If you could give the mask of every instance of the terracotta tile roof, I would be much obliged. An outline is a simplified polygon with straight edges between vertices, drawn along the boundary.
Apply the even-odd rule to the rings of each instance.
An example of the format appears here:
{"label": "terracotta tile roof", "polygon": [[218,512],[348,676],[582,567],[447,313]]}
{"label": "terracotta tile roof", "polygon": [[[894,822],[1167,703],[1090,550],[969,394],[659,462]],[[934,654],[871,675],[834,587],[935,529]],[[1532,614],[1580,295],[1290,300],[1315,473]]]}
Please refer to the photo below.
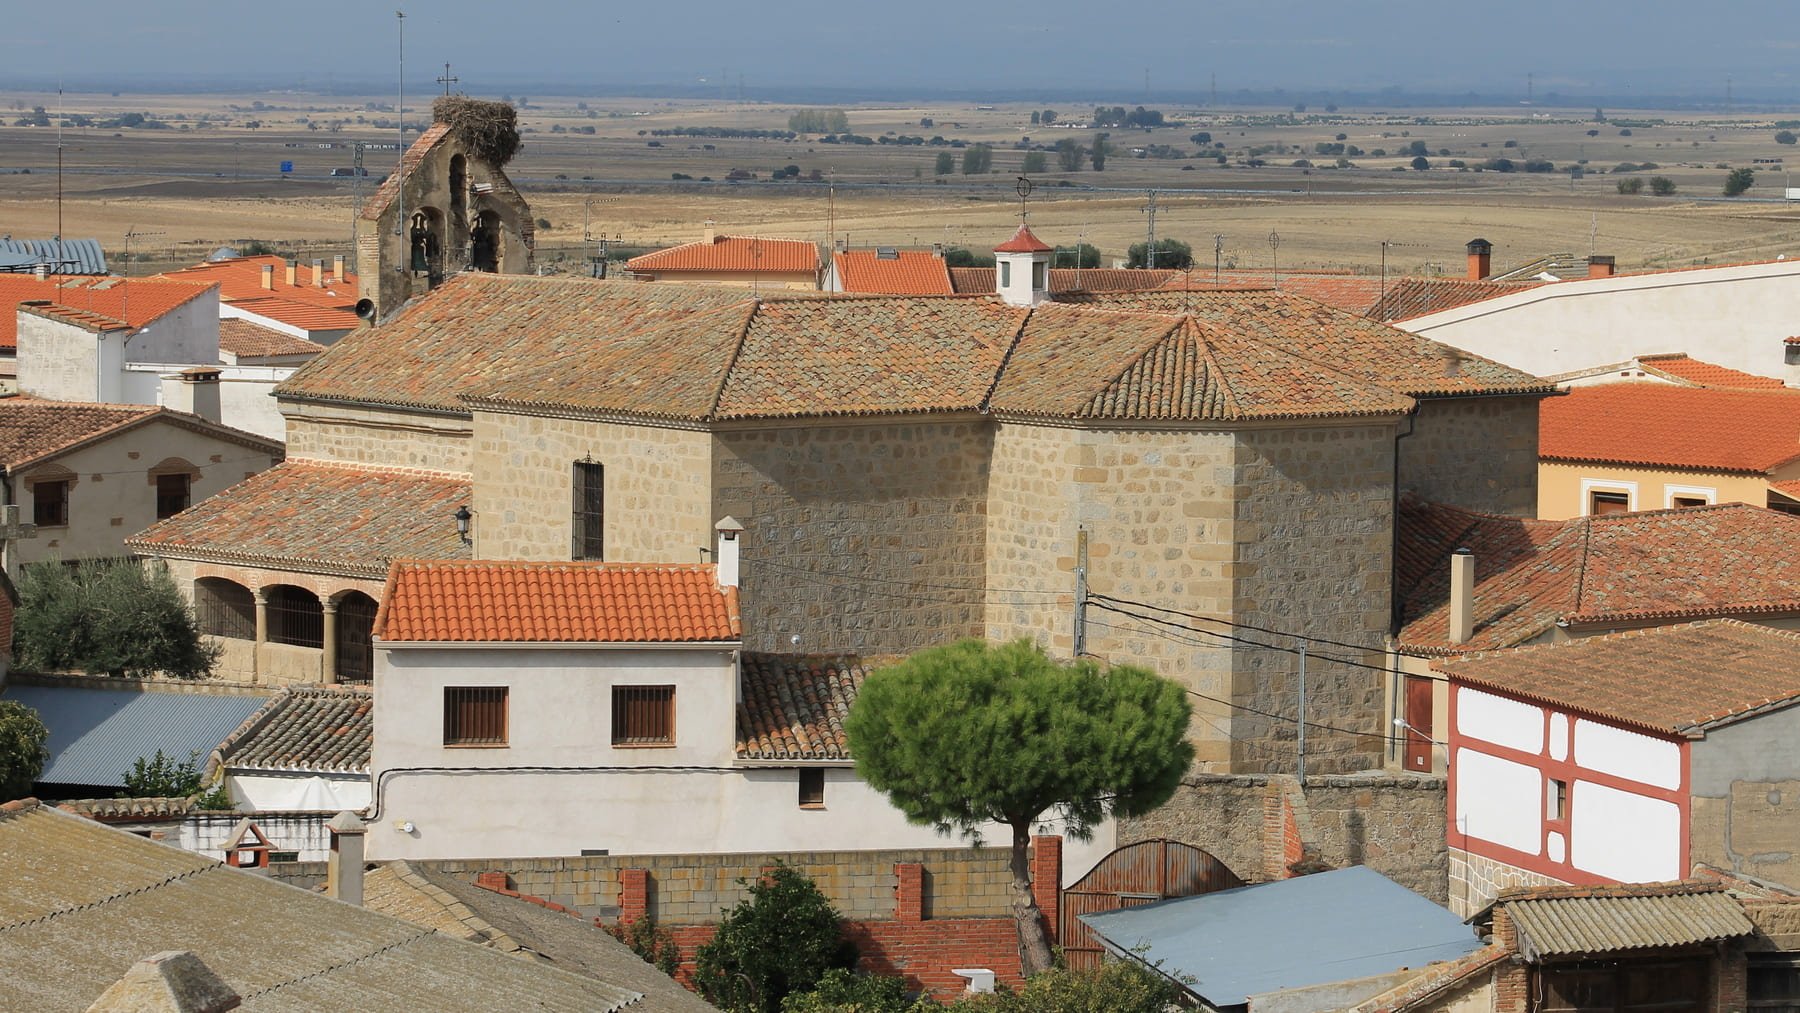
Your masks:
{"label": "terracotta tile roof", "polygon": [[749,301],[742,291],[695,285],[649,285],[576,278],[544,278],[465,272],[449,279],[426,298],[413,300],[382,326],[351,332],[277,388],[277,395],[376,403],[443,410],[464,410],[459,394],[483,390],[510,369],[523,376],[538,376],[548,388],[580,388],[565,381],[575,366],[613,342],[625,343],[666,321],[721,306],[743,306]]}
{"label": "terracotta tile roof", "polygon": [[746,652],[742,657],[742,677],[737,715],[737,757],[748,760],[845,760],[850,758],[843,723],[870,668],[855,656],[787,655]]}
{"label": "terracotta tile roof", "polygon": [[693,271],[764,272],[816,272],[821,264],[817,245],[807,240],[753,237],[717,236],[713,240],[688,243],[642,255],[627,261],[627,269],[633,272],[646,273]]}
{"label": "terracotta tile roof", "polygon": [[401,156],[398,171],[391,172],[365,202],[359,213],[361,220],[377,221],[399,195],[401,181],[416,170],[433,149],[450,136],[450,128],[447,124],[433,122]]}
{"label": "terracotta tile roof", "polygon": [[248,358],[305,355],[315,355],[324,350],[324,346],[239,318],[228,318],[220,320],[219,333],[220,350],[240,358]]}
{"label": "terracotta tile roof", "polygon": [[1766,710],[1800,702],[1800,633],[1772,629],[1727,618],[1689,624],[1648,628],[1569,641],[1470,654],[1433,663],[1433,668],[1457,680],[1659,732],[1698,736],[1708,729]]}
{"label": "terracotta tile roof", "polygon": [[465,477],[334,466],[310,461],[290,461],[258,474],[124,541],[127,547],[140,555],[204,560],[363,577],[386,577],[389,562],[398,558],[466,558],[470,550],[457,534],[451,514],[470,499],[470,481]]}
{"label": "terracotta tile roof", "polygon": [[1780,482],[1771,482],[1769,488],[1794,501],[1800,502],[1800,479]]}
{"label": "terracotta tile roof", "polygon": [[[1071,268],[1051,268],[1048,279],[1051,295],[1062,293],[1123,292],[1155,289],[1180,278],[1180,272],[1159,269],[1091,268],[1078,270]],[[997,268],[948,268],[954,294],[992,295],[997,291]]]}
{"label": "terracotta tile roof", "polygon": [[1505,907],[1516,928],[1520,955],[1530,962],[1588,956],[1607,956],[1697,945],[1753,935],[1756,930],[1740,902],[1720,885],[1691,882],[1503,890],[1495,903]]}
{"label": "terracotta tile roof", "polygon": [[1071,418],[1218,420],[1403,413],[1412,407],[1413,399],[1267,345],[1244,339],[1223,327],[1186,318],[1107,312],[1054,305],[1034,311],[989,403],[996,412]]}
{"label": "terracotta tile roof", "polygon": [[[1800,613],[1800,572],[1790,562],[1800,553],[1800,517],[1740,503],[1548,521],[1476,513],[1406,497],[1401,504],[1395,583],[1402,605],[1401,651],[1417,655],[1453,654],[1515,646],[1541,636],[1560,621],[1576,625]],[[1449,557],[1457,547],[1469,547],[1475,556],[1474,633],[1467,645],[1449,644]]]}
{"label": "terracotta tile roof", "polygon": [[286,297],[275,296],[243,299],[230,304],[238,310],[309,331],[321,331],[354,330],[364,323],[351,308],[320,305]]}
{"label": "terracotta tile roof", "polygon": [[[1226,270],[1216,273],[1196,263],[1194,270],[1177,273],[1162,286],[1172,290],[1267,289],[1303,296],[1358,315],[1368,315],[1383,293],[1381,277],[1325,271],[1283,271],[1277,276],[1274,272],[1257,270]],[[1391,287],[1400,279],[1390,276],[1386,283]]]}
{"label": "terracotta tile roof", "polygon": [[204,289],[188,284],[174,284],[152,279],[127,280],[109,276],[53,276],[43,282],[30,275],[0,273],[0,350],[16,349],[16,308],[25,301],[47,301],[74,313],[64,317],[87,326],[139,329],[203,294]]}
{"label": "terracotta tile roof", "polygon": [[15,469],[74,445],[141,421],[158,410],[154,407],[54,401],[17,397],[0,399],[0,468]]}
{"label": "terracotta tile roof", "polygon": [[1390,282],[1387,291],[1369,308],[1369,315],[1383,321],[1407,320],[1548,284],[1540,281],[1504,282],[1450,278],[1402,278]]}
{"label": "terracotta tile roof", "polygon": [[1417,975],[1348,1009],[1344,1013],[1408,1013],[1412,1010],[1430,1008],[1421,1005],[1475,979],[1496,965],[1512,957],[1512,953],[1502,945],[1490,944],[1457,960],[1428,965]]}
{"label": "terracotta tile roof", "polygon": [[[358,278],[347,270],[342,278],[330,275],[333,263],[327,259],[323,265],[328,273],[327,285],[317,286],[312,263],[296,264],[296,284],[288,285],[286,272],[288,260],[278,255],[260,255],[205,262],[157,276],[160,280],[219,285],[221,301],[234,303],[271,298],[284,299],[309,305],[350,310],[358,299]],[[263,267],[272,268],[271,287],[266,289],[262,285]]]}
{"label": "terracotta tile roof", "polygon": [[1764,474],[1800,457],[1800,391],[1697,388],[1645,383],[1621,383],[1575,388],[1564,397],[1547,400],[1540,408],[1540,457],[1547,460],[1588,461]]}
{"label": "terracotta tile roof", "polygon": [[70,800],[58,802],[56,807],[64,811],[108,823],[176,819],[198,810],[194,798],[141,797],[127,798]]}
{"label": "terracotta tile roof", "polygon": [[870,293],[904,295],[945,295],[954,294],[944,259],[933,251],[915,250],[897,250],[894,257],[883,257],[877,250],[854,250],[834,253],[833,263],[841,290],[850,293]]}
{"label": "terracotta tile roof", "polygon": [[593,562],[407,561],[394,564],[375,626],[376,636],[385,642],[624,643],[736,641],[740,636],[737,588],[720,588],[713,565],[615,564]]}
{"label": "terracotta tile roof", "polygon": [[993,249],[995,253],[1024,253],[1053,252],[1054,248],[1036,237],[1026,225],[1022,223],[1011,238]]}
{"label": "terracotta tile roof", "polygon": [[368,772],[372,738],[373,693],[367,689],[333,686],[291,686],[263,706],[222,742],[208,763],[208,770],[220,768],[306,772]]}
{"label": "terracotta tile roof", "polygon": [[976,267],[948,267],[954,294],[991,295],[997,291],[997,269]]}
{"label": "terracotta tile roof", "polygon": [[1305,297],[1281,291],[1197,289],[1183,291],[1164,289],[1148,292],[1097,294],[1072,297],[1067,301],[1082,305],[1186,315],[1230,330],[1239,335],[1415,397],[1475,393],[1554,393],[1555,385],[1507,366]]}
{"label": "terracotta tile roof", "polygon": [[1685,352],[1659,355],[1642,355],[1636,361],[1650,373],[1694,386],[1714,388],[1752,389],[1784,389],[1785,385],[1780,379],[1762,376],[1692,359]]}

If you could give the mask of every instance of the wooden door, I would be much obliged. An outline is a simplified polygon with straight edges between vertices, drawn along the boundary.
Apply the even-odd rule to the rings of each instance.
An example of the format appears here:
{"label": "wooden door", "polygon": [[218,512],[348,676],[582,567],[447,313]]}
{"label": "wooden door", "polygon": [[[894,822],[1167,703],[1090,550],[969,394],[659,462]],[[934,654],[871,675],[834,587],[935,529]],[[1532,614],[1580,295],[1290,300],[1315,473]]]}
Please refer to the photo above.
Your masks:
{"label": "wooden door", "polygon": [[1427,678],[1408,675],[1405,680],[1405,718],[1406,724],[1402,767],[1407,770],[1429,772],[1433,769],[1432,754],[1433,681]]}

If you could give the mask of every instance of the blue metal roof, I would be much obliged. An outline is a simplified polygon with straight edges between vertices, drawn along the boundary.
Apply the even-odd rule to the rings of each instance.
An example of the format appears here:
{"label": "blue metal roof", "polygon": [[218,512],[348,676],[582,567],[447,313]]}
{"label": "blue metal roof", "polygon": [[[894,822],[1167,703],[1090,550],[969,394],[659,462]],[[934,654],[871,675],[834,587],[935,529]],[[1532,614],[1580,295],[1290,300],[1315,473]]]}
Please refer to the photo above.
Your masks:
{"label": "blue metal roof", "polygon": [[52,274],[103,275],[108,273],[104,254],[98,239],[76,239],[16,240],[9,236],[0,238],[0,270],[29,270],[37,264],[47,264]]}
{"label": "blue metal roof", "polygon": [[176,761],[186,761],[195,750],[203,759],[267,700],[266,696],[239,693],[167,692],[69,685],[8,685],[0,696],[35,709],[48,729],[50,760],[38,780],[45,783],[124,787],[124,777],[138,758],[152,756],[159,750]]}
{"label": "blue metal roof", "polygon": [[1080,917],[1114,951],[1132,954],[1184,982],[1189,990],[1215,1007],[1240,1005],[1256,994],[1360,978],[1460,958],[1483,945],[1467,925],[1450,912],[1365,866],[1349,868]]}

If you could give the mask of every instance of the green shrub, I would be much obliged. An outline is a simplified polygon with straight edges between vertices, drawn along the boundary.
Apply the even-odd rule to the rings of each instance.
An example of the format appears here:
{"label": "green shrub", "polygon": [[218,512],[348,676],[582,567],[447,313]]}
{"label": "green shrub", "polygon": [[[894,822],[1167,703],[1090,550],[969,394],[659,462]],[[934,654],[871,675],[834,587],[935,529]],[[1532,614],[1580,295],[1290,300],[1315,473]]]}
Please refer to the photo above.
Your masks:
{"label": "green shrub", "polygon": [[0,699],[0,801],[9,801],[28,796],[49,758],[46,745],[48,733],[36,711],[16,701]]}
{"label": "green shrub", "polygon": [[725,914],[713,939],[698,950],[696,982],[703,997],[730,1013],[778,1013],[787,995],[813,990],[829,969],[853,967],[857,953],[841,936],[840,917],[811,879],[779,861],[769,872],[754,882],[739,880],[750,896]]}
{"label": "green shrub", "polygon": [[860,974],[840,968],[827,971],[812,991],[789,995],[782,1003],[782,1013],[908,1013],[912,1011],[924,1012],[938,1008],[926,998],[909,999],[902,978]]}
{"label": "green shrub", "polygon": [[25,566],[18,583],[20,602],[15,624],[15,656],[18,668],[33,671],[81,671],[112,676],[137,677],[165,674],[181,678],[200,678],[210,673],[219,651],[202,642],[197,620],[167,569],[159,564],[144,565],[134,560],[83,561],[72,569],[55,560]]}
{"label": "green shrub", "polygon": [[1094,971],[1057,967],[1031,977],[1018,992],[1000,992],[960,999],[947,1008],[962,1013],[1161,1013],[1178,1001],[1184,990],[1166,976],[1135,960],[1110,960]]}

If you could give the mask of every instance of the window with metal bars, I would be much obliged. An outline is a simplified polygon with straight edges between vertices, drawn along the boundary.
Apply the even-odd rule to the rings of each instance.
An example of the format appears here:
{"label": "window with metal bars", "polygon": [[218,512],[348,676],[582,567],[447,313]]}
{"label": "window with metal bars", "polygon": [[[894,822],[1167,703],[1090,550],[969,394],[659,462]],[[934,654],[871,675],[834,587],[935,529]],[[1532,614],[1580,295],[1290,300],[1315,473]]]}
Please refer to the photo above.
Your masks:
{"label": "window with metal bars", "polygon": [[195,581],[194,609],[201,631],[209,635],[254,641],[256,633],[255,605],[252,592],[241,585],[225,578],[205,577]]}
{"label": "window with metal bars", "polygon": [[338,602],[338,618],[337,671],[340,681],[348,683],[366,683],[372,681],[374,657],[372,635],[378,604],[373,598],[360,592],[352,591],[344,595]]}
{"label": "window with metal bars", "polygon": [[604,508],[603,465],[589,461],[580,461],[573,464],[572,527],[571,558],[577,560],[603,560]]}
{"label": "window with metal bars", "polygon": [[507,744],[507,719],[508,687],[465,687],[445,687],[444,694],[444,745],[503,746]]}
{"label": "window with metal bars", "polygon": [[665,746],[674,744],[675,730],[675,686],[614,686],[612,692],[612,744],[616,746]]}
{"label": "window with metal bars", "polygon": [[192,477],[187,474],[160,474],[155,476],[156,492],[156,515],[159,520],[169,518],[187,509],[191,503],[191,493]]}
{"label": "window with metal bars", "polygon": [[307,589],[287,585],[276,585],[266,589],[265,594],[269,642],[320,649],[323,645],[323,607],[317,596]]}

